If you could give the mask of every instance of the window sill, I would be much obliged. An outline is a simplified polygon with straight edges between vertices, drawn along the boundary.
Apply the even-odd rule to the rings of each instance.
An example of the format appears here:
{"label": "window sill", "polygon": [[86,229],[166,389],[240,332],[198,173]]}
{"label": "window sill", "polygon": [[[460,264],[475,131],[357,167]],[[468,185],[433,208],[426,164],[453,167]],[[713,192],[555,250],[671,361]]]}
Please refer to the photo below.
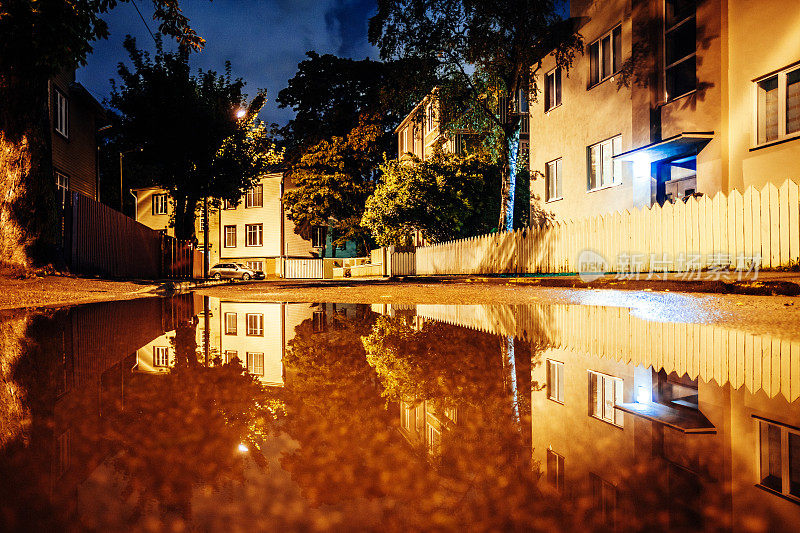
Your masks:
{"label": "window sill", "polygon": [[563,196],[561,197],[553,198],[546,200],[545,204],[546,203],[552,203],[563,200]]}
{"label": "window sill", "polygon": [[245,247],[250,248],[262,247],[264,245],[262,244],[246,244]]}
{"label": "window sill", "polygon": [[554,398],[548,397],[548,400],[563,406],[564,404],[564,402],[562,401],[560,401]]}
{"label": "window sill", "polygon": [[259,334],[255,334],[247,333],[246,336],[249,337],[262,337],[264,336],[263,333]]}
{"label": "window sill", "polygon": [[263,206],[263,205],[261,206],[245,206],[245,209],[247,209],[262,208]]}
{"label": "window sill", "polygon": [[610,185],[608,185],[587,190],[587,194],[601,191],[614,188],[619,186],[623,183],[621,181],[619,182],[613,183]]}
{"label": "window sill", "polygon": [[61,132],[54,128],[54,130],[53,130],[56,134],[59,137],[63,140],[67,142],[69,142],[69,136]]}
{"label": "window sill", "polygon": [[697,88],[690,91],[675,97],[670,98],[662,102],[659,106],[662,107],[670,104],[693,95],[697,92]]}
{"label": "window sill", "polygon": [[602,422],[608,425],[616,428],[622,430],[624,429],[624,427],[616,424],[607,420],[598,417],[594,415],[590,414],[589,416],[594,419]]}
{"label": "window sill", "polygon": [[560,103],[556,105],[549,108],[550,109],[545,109],[545,115],[548,115],[554,110],[561,107],[564,104]]}
{"label": "window sill", "polygon": [[587,86],[587,91],[588,91],[603,84],[608,81],[613,81],[620,72],[619,70],[611,75],[605,78]]}
{"label": "window sill", "polygon": [[796,140],[800,139],[800,132],[796,132],[783,138],[772,141],[767,142],[753,147],[748,150],[751,152],[759,150],[777,145]]}
{"label": "window sill", "polygon": [[800,499],[796,497],[779,492],[766,486],[756,482],[755,487],[756,487],[764,491],[774,495],[782,498],[795,504],[800,505]]}

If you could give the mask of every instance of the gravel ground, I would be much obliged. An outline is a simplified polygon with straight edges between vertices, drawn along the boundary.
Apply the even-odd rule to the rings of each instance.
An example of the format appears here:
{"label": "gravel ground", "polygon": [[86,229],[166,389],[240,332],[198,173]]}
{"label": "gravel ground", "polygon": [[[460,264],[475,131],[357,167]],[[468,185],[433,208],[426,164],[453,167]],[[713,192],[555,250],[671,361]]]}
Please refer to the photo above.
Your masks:
{"label": "gravel ground", "polygon": [[158,285],[151,282],[117,281],[61,276],[53,276],[22,278],[4,276],[0,278],[0,310],[10,309],[86,303],[95,301],[118,300],[147,296],[152,296]]}
{"label": "gravel ground", "polygon": [[494,279],[490,281],[461,279],[435,282],[418,281],[402,282],[375,280],[331,282],[293,281],[264,282],[218,286],[198,290],[200,294],[226,299],[246,301],[295,302],[384,303],[493,304],[571,304],[628,307],[636,315],[652,320],[665,321],[711,323],[758,333],[771,333],[782,337],[800,340],[800,298],[791,296],[761,296],[730,294],[676,292],[672,290],[645,288],[641,290],[629,290],[559,287],[546,287],[507,280]]}

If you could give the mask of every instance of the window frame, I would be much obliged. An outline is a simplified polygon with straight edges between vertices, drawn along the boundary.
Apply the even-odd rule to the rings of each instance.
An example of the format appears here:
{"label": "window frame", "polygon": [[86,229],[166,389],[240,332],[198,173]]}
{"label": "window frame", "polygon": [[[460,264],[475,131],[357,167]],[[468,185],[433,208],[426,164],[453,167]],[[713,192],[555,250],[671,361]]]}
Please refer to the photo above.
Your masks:
{"label": "window frame", "polygon": [[[57,197],[61,202],[62,206],[66,203],[66,199],[69,192],[69,182],[70,180],[69,175],[54,168],[54,181],[55,179]],[[59,178],[63,178],[63,181]]]}
{"label": "window frame", "polygon": [[224,199],[222,202],[222,209],[225,210],[232,210],[236,209],[236,206],[234,205],[232,200]]}
{"label": "window frame", "polygon": [[[546,359],[546,391],[548,400],[553,401],[564,406],[564,362],[551,359]],[[550,371],[552,367],[557,369],[556,390],[554,394]]]}
{"label": "window frame", "polygon": [[[563,494],[565,486],[565,478],[564,474],[565,470],[565,457],[549,448],[546,450],[545,467],[545,479],[559,494]],[[550,463],[551,456],[555,461],[556,471],[552,473],[552,478],[551,480]]]}
{"label": "window frame", "polygon": [[[624,379],[597,371],[588,370],[588,384],[589,416],[593,418],[621,429],[624,428],[624,417],[623,412],[614,407],[620,403],[623,403],[624,387]],[[613,399],[612,414],[610,419],[606,417],[606,385],[607,381],[613,383]],[[598,390],[597,394],[600,399],[601,411],[599,415],[595,414],[595,408],[598,402],[592,402],[592,376],[596,377],[598,385]]]}
{"label": "window frame", "polygon": [[[662,66],[662,87],[664,98],[664,102],[667,103],[680,99],[696,92],[698,83],[697,76],[697,14],[696,5],[692,14],[686,16],[674,22],[671,26],[667,27],[667,18],[666,13],[668,0],[664,0],[662,4],[663,13],[662,20],[662,52],[661,56]],[[695,30],[695,43],[694,52],[667,64],[667,35],[677,30],[682,26],[691,20],[694,20]],[[693,89],[677,95],[670,95],[668,92],[668,82],[667,71],[693,58],[695,62],[695,83]]]}
{"label": "window frame", "polygon": [[[223,228],[223,248],[235,248],[237,245],[237,238],[238,240],[237,231],[237,225],[225,225]],[[229,235],[228,231],[232,229],[233,244],[229,245],[228,237]]]}
{"label": "window frame", "polygon": [[325,238],[322,237],[325,226],[313,226],[311,236],[311,244],[312,248],[321,248],[325,247],[327,239],[327,232],[324,232]]}
{"label": "window frame", "polygon": [[[246,369],[249,374],[263,377],[265,375],[264,370],[264,352],[246,352]],[[260,372],[256,372],[256,361],[258,356],[260,356]]]}
{"label": "window frame", "polygon": [[[559,157],[545,163],[545,202],[548,203],[558,201],[563,199],[563,183],[562,178],[563,158]],[[550,194],[550,189],[551,175],[550,168],[553,164],[556,170],[557,186],[557,191],[561,193],[551,197]]]}
{"label": "window frame", "polygon": [[261,260],[249,260],[245,262],[246,266],[252,270],[257,271],[264,271],[263,261]]}
{"label": "window frame", "polygon": [[[791,491],[791,454],[789,440],[791,434],[800,438],[800,428],[753,415],[756,424],[757,446],[756,471],[757,477],[756,486],[766,491],[793,502],[800,504],[800,490],[794,495]],[[763,465],[762,459],[764,455],[762,432],[762,428],[766,429],[770,427],[776,428],[779,432],[780,450],[778,450],[780,459],[781,477],[781,489],[779,490],[764,484]]]}
{"label": "window frame", "polygon": [[238,359],[238,351],[236,350],[225,350],[224,353],[225,358],[224,363],[227,364],[231,362],[234,358]]}
{"label": "window frame", "polygon": [[54,109],[54,118],[53,123],[54,131],[63,137],[64,139],[69,140],[69,99],[65,93],[59,88],[54,85],[54,98],[55,102]]}
{"label": "window frame", "polygon": [[[236,312],[225,312],[223,316],[224,322],[224,335],[238,335],[238,316]],[[229,317],[233,317],[233,327],[231,328],[229,327],[230,325],[228,321]]]}
{"label": "window frame", "polygon": [[[247,209],[254,208],[259,208],[263,207],[263,184],[257,184],[250,188],[245,195],[245,203],[244,207]],[[256,191],[258,193],[256,196]]]}
{"label": "window frame", "polygon": [[[264,315],[261,313],[246,313],[246,331],[246,336],[251,337],[264,337]],[[257,318],[258,320],[257,324],[251,330],[251,318]]]}
{"label": "window frame", "polygon": [[[253,224],[245,224],[245,247],[258,247],[263,246],[263,223],[255,223]],[[257,244],[251,244],[250,235],[251,237],[251,229],[257,230],[254,234],[258,236]]]}
{"label": "window frame", "polygon": [[[588,90],[593,88],[601,84],[605,81],[613,78],[621,71],[622,42],[622,22],[620,21],[613,25],[608,31],[604,33],[587,45],[589,60],[589,69],[590,67]],[[603,63],[603,52],[604,48],[603,41],[609,37],[610,53],[611,73],[605,74],[602,67]],[[598,53],[597,61],[598,69],[598,76],[597,80],[593,80],[592,46],[597,45]],[[616,57],[614,38],[614,32],[619,29],[619,58]]]}
{"label": "window frame", "polygon": [[[800,73],[800,61],[797,61],[781,69],[759,77],[752,80],[753,84],[753,110],[752,133],[752,149],[757,149],[800,138],[800,130],[787,134],[788,114],[788,86],[787,79],[789,75],[796,72]],[[776,139],[759,141],[759,128],[760,118],[759,114],[760,84],[772,78],[777,78],[778,124],[778,131]]]}
{"label": "window frame", "polygon": [[[169,368],[169,348],[162,346],[153,346],[153,368]],[[165,359],[162,365],[161,359],[162,355]]]}
{"label": "window frame", "polygon": [[[560,67],[555,67],[545,74],[544,110],[546,114],[562,105],[563,91],[563,75]],[[551,102],[550,87],[550,81],[551,76],[553,80],[553,98],[556,103]]]}
{"label": "window frame", "polygon": [[[588,146],[586,154],[587,160],[587,193],[593,192],[621,185],[622,181],[621,162],[614,161],[613,157],[623,152],[622,141],[622,134],[618,134]],[[611,182],[606,184],[604,178],[604,174],[602,162],[602,145],[607,143],[611,146],[611,154],[612,176]],[[600,152],[598,168],[600,172],[600,185],[596,185],[595,187],[591,187],[591,151],[595,146],[599,147]],[[614,152],[614,141],[619,139],[619,152]],[[620,176],[617,176],[616,167],[619,163],[620,172]]]}
{"label": "window frame", "polygon": [[168,215],[168,202],[169,202],[167,193],[154,193],[151,200],[152,202],[152,215],[157,216]]}

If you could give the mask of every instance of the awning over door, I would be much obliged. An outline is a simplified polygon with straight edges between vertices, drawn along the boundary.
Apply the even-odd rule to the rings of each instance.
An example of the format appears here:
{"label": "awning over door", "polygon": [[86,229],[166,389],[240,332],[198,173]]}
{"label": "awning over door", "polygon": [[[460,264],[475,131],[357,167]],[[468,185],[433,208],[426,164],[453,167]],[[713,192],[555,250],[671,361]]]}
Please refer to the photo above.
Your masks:
{"label": "awning over door", "polygon": [[673,158],[688,154],[697,154],[713,138],[714,132],[684,132],[667,139],[612,156],[614,161],[631,161],[652,163],[654,162]]}

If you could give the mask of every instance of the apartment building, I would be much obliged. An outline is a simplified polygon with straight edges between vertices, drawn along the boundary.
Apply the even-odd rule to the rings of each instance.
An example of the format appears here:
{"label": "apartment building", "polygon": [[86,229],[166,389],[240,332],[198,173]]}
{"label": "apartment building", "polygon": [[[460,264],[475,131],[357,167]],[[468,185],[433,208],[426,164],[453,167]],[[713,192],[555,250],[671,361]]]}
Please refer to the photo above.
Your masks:
{"label": "apartment building", "polygon": [[557,69],[552,55],[543,61],[540,72],[543,97],[530,106],[531,172],[541,178],[531,181],[532,198],[561,220],[661,204],[699,194],[712,195],[800,179],[800,39],[796,28],[800,25],[800,6],[780,0],[572,0],[569,11],[584,39],[584,49],[568,71]]}
{"label": "apartment building", "polygon": [[57,189],[62,198],[68,192],[75,191],[94,199],[99,199],[99,169],[97,139],[97,131],[105,122],[105,113],[103,108],[81,84],[75,81],[75,70],[70,70],[53,77],[48,83],[48,105],[50,115],[53,171]]}
{"label": "apartment building", "polygon": [[[275,173],[264,176],[241,200],[238,205],[226,201],[221,209],[210,210],[208,220],[210,265],[225,261],[242,263],[268,274],[275,273],[275,259],[279,257],[321,257],[324,248],[326,257],[354,257],[356,253],[355,244],[349,242],[345,248],[333,247],[330,239],[321,228],[313,228],[310,242],[295,233],[293,223],[284,212],[281,197],[285,183],[283,173]],[[136,220],[153,229],[163,231],[169,235],[175,235],[169,221],[173,211],[172,202],[166,190],[156,187],[131,190],[136,199]],[[195,231],[200,249],[204,249],[204,231],[203,218],[199,213],[195,222]]]}

